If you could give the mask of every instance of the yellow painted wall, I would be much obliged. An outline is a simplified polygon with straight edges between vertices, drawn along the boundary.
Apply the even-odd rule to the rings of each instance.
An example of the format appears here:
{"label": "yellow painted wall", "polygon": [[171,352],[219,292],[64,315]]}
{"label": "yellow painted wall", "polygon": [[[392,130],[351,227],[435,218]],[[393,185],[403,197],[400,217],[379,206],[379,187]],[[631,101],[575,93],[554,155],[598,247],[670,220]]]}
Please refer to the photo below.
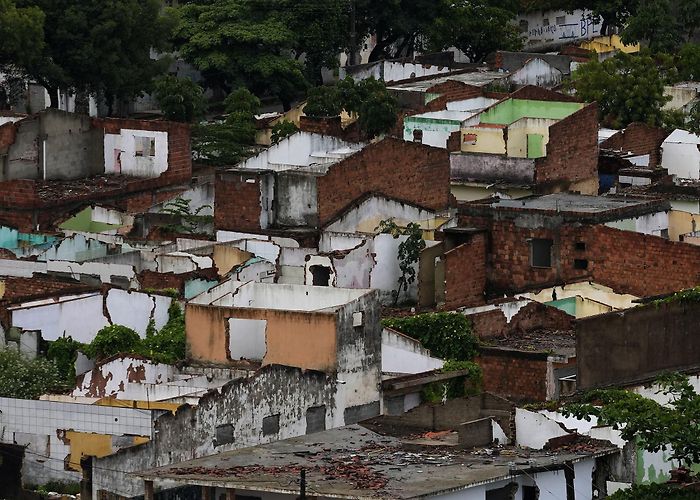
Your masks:
{"label": "yellow painted wall", "polygon": [[[555,287],[557,300],[573,297],[579,297],[600,303],[611,307],[616,310],[627,309],[636,305],[633,301],[639,298],[632,295],[615,293],[611,288],[591,282],[579,282]],[[544,303],[549,302],[553,300],[553,288],[548,288],[536,293],[531,293],[521,294],[520,296],[539,302]]]}
{"label": "yellow painted wall", "polygon": [[[483,153],[506,154],[506,144],[504,138],[504,127],[498,127],[480,126],[482,127],[469,127],[461,129],[462,139],[462,144],[461,148],[463,152]],[[476,135],[476,144],[471,144],[464,141],[465,135],[472,135]]]}
{"label": "yellow painted wall", "polygon": [[72,431],[67,431],[66,436],[70,446],[70,450],[68,467],[72,470],[82,472],[80,464],[81,458],[87,456],[102,457],[107,456],[113,453],[112,444],[112,436],[108,435],[78,432]]}
{"label": "yellow painted wall", "polygon": [[576,318],[583,318],[600,314],[603,314],[612,311],[612,306],[608,305],[589,299],[577,296],[576,301]]}
{"label": "yellow painted wall", "polygon": [[700,215],[699,215],[677,210],[671,210],[669,213],[669,238],[673,241],[679,241],[679,237],[680,235],[692,232],[693,230],[700,231]]}
{"label": "yellow painted wall", "polygon": [[549,127],[558,120],[525,118],[512,124],[508,127],[508,134],[507,153],[509,157],[517,157],[528,158],[527,141],[528,134],[537,134],[542,136],[543,153],[546,155],[546,146],[549,140]]}
{"label": "yellow painted wall", "polygon": [[229,272],[232,268],[247,261],[254,256],[253,254],[235,247],[224,245],[215,245],[212,257],[220,276],[222,276]]}
{"label": "yellow painted wall", "polygon": [[451,192],[455,197],[457,201],[466,202],[481,200],[490,198],[499,193],[504,194],[513,199],[516,199],[532,195],[532,190],[517,188],[501,188],[489,187],[485,184],[451,184]]}
{"label": "yellow painted wall", "polygon": [[619,35],[614,34],[609,36],[600,36],[588,41],[581,42],[581,48],[599,53],[606,53],[614,50],[618,50],[625,53],[635,53],[640,51],[640,43],[635,44],[625,45],[622,41]]}
{"label": "yellow painted wall", "polygon": [[147,410],[161,410],[170,411],[173,413],[182,405],[179,403],[171,403],[159,401],[148,401],[126,400],[122,400],[105,396],[94,403],[100,406],[105,406],[129,408],[133,408]]}

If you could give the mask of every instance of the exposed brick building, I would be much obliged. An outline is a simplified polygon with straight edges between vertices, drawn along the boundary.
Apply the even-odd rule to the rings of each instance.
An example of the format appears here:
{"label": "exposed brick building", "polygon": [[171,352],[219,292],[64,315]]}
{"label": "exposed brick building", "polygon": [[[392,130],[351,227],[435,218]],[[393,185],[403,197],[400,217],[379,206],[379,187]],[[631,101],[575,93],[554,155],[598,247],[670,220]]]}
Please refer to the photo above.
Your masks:
{"label": "exposed brick building", "polygon": [[0,126],[0,222],[25,230],[50,227],[58,219],[88,203],[98,201],[110,203],[125,210],[142,211],[179,193],[173,187],[189,184],[192,174],[189,125],[180,123],[160,121],[95,118],[53,110],[47,110],[16,122]]}
{"label": "exposed brick building", "polygon": [[653,127],[643,123],[631,123],[623,130],[616,133],[601,143],[600,146],[601,150],[610,150],[637,155],[649,155],[649,167],[653,168],[659,165],[661,157],[660,149],[663,142],[670,133],[661,128]]}
{"label": "exposed brick building", "polygon": [[392,138],[387,138],[328,165],[291,168],[284,170],[238,168],[219,173],[216,180],[215,223],[217,229],[254,232],[268,232],[274,230],[322,227],[358,199],[369,193],[380,194],[390,198],[435,211],[447,209],[450,204],[449,179],[449,159],[447,150],[406,142]]}
{"label": "exposed brick building", "polygon": [[[657,200],[649,201],[567,195],[550,195],[546,197],[509,201],[503,200],[487,204],[467,204],[460,208],[460,226],[487,230],[485,294],[487,298],[569,282],[588,280],[610,287],[617,292],[643,296],[657,295],[695,286],[700,282],[700,247],[633,230],[621,230],[611,226],[623,227],[635,222],[663,219],[669,203]],[[480,305],[473,294],[460,296],[457,283],[482,281],[483,251],[467,246],[459,262],[445,258],[445,297],[458,297],[459,301],[446,301],[448,307]],[[468,260],[472,265],[465,265],[461,260]]]}

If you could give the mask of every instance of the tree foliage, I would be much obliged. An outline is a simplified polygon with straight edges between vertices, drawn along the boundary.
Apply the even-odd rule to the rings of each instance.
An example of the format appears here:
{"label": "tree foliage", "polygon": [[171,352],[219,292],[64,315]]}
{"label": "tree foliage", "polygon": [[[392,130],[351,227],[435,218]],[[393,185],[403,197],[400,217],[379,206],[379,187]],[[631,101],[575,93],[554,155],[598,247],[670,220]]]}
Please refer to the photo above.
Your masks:
{"label": "tree foliage", "polygon": [[698,492],[689,488],[682,488],[677,485],[669,484],[661,484],[656,483],[652,484],[633,484],[631,488],[618,491],[607,497],[610,500],[696,500],[698,497]]}
{"label": "tree foliage", "polygon": [[399,108],[397,100],[390,94],[382,80],[377,80],[373,77],[356,82],[351,77],[347,77],[333,86],[323,86],[310,89],[304,112],[307,116],[318,117],[329,117],[339,115],[343,110],[358,115],[360,129],[370,138],[387,132],[396,124]]}
{"label": "tree foliage", "polygon": [[433,50],[443,50],[454,46],[468,56],[471,62],[482,62],[487,55],[497,50],[520,50],[524,44],[518,28],[513,22],[514,12],[488,0],[462,0],[457,2],[449,2],[449,7],[444,8],[450,14],[437,17],[430,26],[428,30],[429,48]]}
{"label": "tree foliage", "polygon": [[0,350],[0,397],[27,399],[35,399],[48,392],[62,391],[66,389],[63,378],[56,364],[52,361],[42,358],[37,358],[33,360],[29,360],[13,349]]}
{"label": "tree foliage", "polygon": [[634,55],[620,53],[602,62],[595,59],[580,66],[572,76],[572,84],[575,88],[578,97],[587,102],[597,101],[601,121],[615,128],[623,127],[633,122],[643,122],[653,126],[662,124],[661,108],[668,99],[664,94],[665,79],[652,56],[646,54]]}
{"label": "tree foliage", "polygon": [[43,24],[43,42],[39,55],[28,60],[19,59],[21,73],[35,80],[48,89],[53,107],[57,105],[58,88],[100,94],[106,97],[108,104],[112,104],[113,99],[132,98],[149,89],[153,78],[164,70],[167,61],[159,61],[151,58],[151,49],[165,50],[173,24],[172,17],[162,14],[160,1],[155,0],[17,0],[17,6],[23,8],[36,8],[42,11],[46,20]]}
{"label": "tree foliage", "polygon": [[75,369],[75,364],[79,351],[83,350],[84,344],[74,340],[69,336],[67,337],[62,337],[50,343],[47,353],[47,359],[54,362],[66,386],[70,386],[74,385],[76,376]]}
{"label": "tree foliage", "polygon": [[457,313],[446,313],[429,313],[400,318],[387,318],[382,321],[383,326],[397,330],[421,342],[433,355],[446,360],[470,361],[478,354],[478,341],[472,332],[472,324],[464,315]]}
{"label": "tree foliage", "polygon": [[45,16],[42,10],[35,6],[17,7],[15,0],[0,0],[0,51],[0,65],[27,66],[40,56],[44,47],[44,28]]}
{"label": "tree foliage", "polygon": [[677,373],[663,376],[656,381],[660,387],[660,393],[669,398],[669,405],[664,405],[635,393],[620,389],[590,391],[581,403],[567,405],[564,409],[564,415],[590,420],[591,415],[597,417],[599,425],[610,425],[615,429],[620,430],[622,438],[628,441],[638,439],[639,444],[648,452],[672,451],[671,457],[688,466],[700,462],[700,397],[686,377]]}
{"label": "tree foliage", "polygon": [[271,134],[271,140],[272,144],[275,144],[287,137],[294,134],[299,130],[297,126],[292,122],[287,120],[283,120],[272,125]]}
{"label": "tree foliage", "polygon": [[154,95],[166,119],[181,122],[192,122],[204,115],[207,106],[202,87],[190,79],[186,78],[178,78],[172,75],[168,75],[157,78],[154,83]]}
{"label": "tree foliage", "polygon": [[121,325],[109,325],[98,331],[92,342],[85,347],[86,353],[92,357],[98,359],[103,359],[121,353],[138,353],[141,340],[138,333],[131,328]]}
{"label": "tree foliage", "polygon": [[163,227],[168,230],[175,233],[184,233],[195,234],[202,223],[209,223],[213,221],[213,216],[200,215],[203,210],[212,209],[211,205],[203,205],[194,210],[191,207],[191,200],[186,198],[178,197],[162,205],[164,206],[161,212],[175,216],[180,219],[177,223],[171,224]]}
{"label": "tree foliage", "polygon": [[667,0],[638,0],[636,11],[628,20],[622,31],[622,42],[627,43],[634,43],[646,40],[650,49],[655,52],[660,51],[673,51],[680,45],[683,39],[680,25],[672,13],[671,3]]}
{"label": "tree foliage", "polygon": [[276,7],[277,3],[271,0],[258,1],[252,0],[214,0],[203,2],[188,2],[179,9],[180,22],[176,31],[176,37],[181,55],[203,73],[204,77],[215,87],[228,90],[242,86],[250,89],[256,94],[268,93],[277,96],[288,110],[293,97],[306,86],[302,65],[290,56],[295,47],[296,33]]}

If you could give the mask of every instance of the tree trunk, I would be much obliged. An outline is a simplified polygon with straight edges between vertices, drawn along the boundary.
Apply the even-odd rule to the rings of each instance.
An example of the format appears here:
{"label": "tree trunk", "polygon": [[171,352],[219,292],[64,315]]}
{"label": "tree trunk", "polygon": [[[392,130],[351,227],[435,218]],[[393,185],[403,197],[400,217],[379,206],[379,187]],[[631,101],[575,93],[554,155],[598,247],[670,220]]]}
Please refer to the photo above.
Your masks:
{"label": "tree trunk", "polygon": [[58,109],[59,105],[59,89],[56,87],[44,87],[47,89],[50,99],[50,108]]}

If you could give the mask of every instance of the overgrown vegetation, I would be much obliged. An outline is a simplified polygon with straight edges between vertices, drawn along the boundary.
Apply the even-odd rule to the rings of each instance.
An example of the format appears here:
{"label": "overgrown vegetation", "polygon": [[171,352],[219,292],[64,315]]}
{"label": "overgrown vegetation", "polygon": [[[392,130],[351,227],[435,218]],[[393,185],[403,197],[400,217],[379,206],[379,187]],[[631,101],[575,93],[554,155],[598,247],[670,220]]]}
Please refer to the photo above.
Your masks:
{"label": "overgrown vegetation", "polygon": [[650,303],[657,306],[664,304],[673,303],[700,303],[700,286],[694,288],[678,291],[667,297],[666,297],[654,301]]}
{"label": "overgrown vegetation", "polygon": [[162,212],[168,214],[175,216],[179,219],[179,222],[164,226],[165,230],[176,233],[182,233],[193,234],[197,233],[201,225],[213,222],[213,216],[209,215],[200,215],[203,210],[212,209],[211,205],[202,205],[193,211],[191,207],[191,200],[182,197],[178,197],[164,204]]}
{"label": "overgrown vegetation", "polygon": [[699,493],[695,490],[681,488],[676,485],[668,484],[645,484],[647,485],[634,484],[630,489],[620,490],[607,497],[610,500],[697,500]]}
{"label": "overgrown vegetation", "polygon": [[409,286],[416,281],[416,265],[419,260],[421,251],[425,248],[426,244],[423,238],[423,232],[420,226],[416,223],[410,223],[404,228],[400,227],[391,218],[380,222],[379,226],[376,228],[380,233],[393,235],[394,240],[406,235],[406,238],[398,245],[398,257],[401,274],[398,280],[398,288],[392,292],[394,297],[394,307],[398,302],[402,291],[407,295]]}
{"label": "overgrown vegetation", "polygon": [[294,134],[299,130],[297,126],[292,122],[287,120],[283,120],[279,122],[274,124],[271,130],[271,143],[276,144],[280,141],[289,136]]}
{"label": "overgrown vegetation", "polygon": [[635,393],[621,389],[599,390],[592,391],[584,396],[582,402],[566,405],[563,409],[564,415],[590,420],[592,416],[598,417],[598,425],[609,425],[621,432],[621,437],[628,441],[636,440],[642,448],[652,453],[663,450],[671,452],[670,457],[689,467],[693,464],[700,463],[700,397],[691,384],[686,376],[676,373],[661,376],[656,382],[660,387],[659,393],[669,398],[668,404],[664,405]]}
{"label": "overgrown vegetation", "polygon": [[429,349],[434,356],[447,360],[464,361],[471,361],[478,353],[478,339],[473,335],[471,322],[462,314],[456,313],[440,312],[442,313],[428,313],[399,318],[389,318],[382,320],[382,325],[399,331],[421,342],[425,348]]}
{"label": "overgrown vegetation", "polygon": [[54,362],[66,386],[71,386],[74,384],[76,375],[75,370],[75,364],[78,354],[84,347],[83,343],[73,340],[71,336],[60,338],[50,343],[47,353],[47,359]]}
{"label": "overgrown vegetation", "polygon": [[399,109],[397,101],[386,88],[384,82],[371,77],[356,83],[351,77],[348,77],[332,86],[322,86],[310,89],[307,98],[307,103],[303,111],[307,116],[322,118],[338,116],[344,109],[348,114],[357,114],[360,128],[369,138],[388,132],[396,123]]}
{"label": "overgrown vegetation", "polygon": [[52,361],[44,358],[28,359],[13,349],[0,350],[0,397],[27,399],[35,399],[46,392],[59,392],[67,389],[63,377],[56,364]]}
{"label": "overgrown vegetation", "polygon": [[467,370],[467,374],[463,376],[457,377],[444,381],[435,382],[425,387],[421,392],[421,396],[423,401],[435,403],[443,402],[447,400],[477,394],[479,393],[482,385],[483,373],[479,365],[470,361],[465,361],[447,360],[440,372],[445,373]]}

